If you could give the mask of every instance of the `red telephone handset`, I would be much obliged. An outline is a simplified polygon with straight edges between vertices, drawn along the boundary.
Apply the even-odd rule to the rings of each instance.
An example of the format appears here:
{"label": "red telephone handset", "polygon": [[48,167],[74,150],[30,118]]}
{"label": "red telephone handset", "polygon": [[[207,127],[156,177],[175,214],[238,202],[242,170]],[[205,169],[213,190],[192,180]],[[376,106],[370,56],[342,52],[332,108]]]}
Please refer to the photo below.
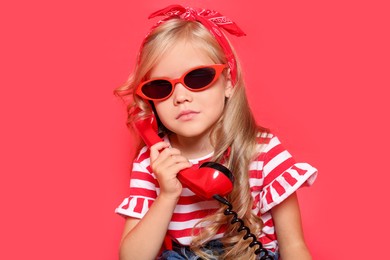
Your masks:
{"label": "red telephone handset", "polygon": [[[215,195],[225,196],[231,192],[233,188],[233,175],[226,167],[218,163],[212,162],[205,162],[197,169],[186,168],[178,173],[177,177],[182,184],[194,192],[195,194],[204,199],[211,199]],[[148,147],[149,147],[163,140],[157,135],[157,125],[156,118],[152,115],[146,117],[142,117],[134,122],[135,129],[136,129]],[[141,111],[137,109],[132,114],[137,114]]]}

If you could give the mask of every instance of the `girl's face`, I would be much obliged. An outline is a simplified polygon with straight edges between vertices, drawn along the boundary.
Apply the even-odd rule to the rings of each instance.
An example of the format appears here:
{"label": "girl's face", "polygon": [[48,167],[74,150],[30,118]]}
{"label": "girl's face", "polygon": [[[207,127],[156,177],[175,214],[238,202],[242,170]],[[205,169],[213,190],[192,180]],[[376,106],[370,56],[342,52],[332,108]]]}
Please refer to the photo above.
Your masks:
{"label": "girl's face", "polygon": [[[222,115],[225,102],[225,98],[230,96],[232,91],[232,86],[230,80],[224,75],[229,75],[229,73],[223,73],[213,85],[202,91],[198,92],[194,92],[184,87],[181,83],[177,83],[173,93],[168,99],[161,101],[155,101],[154,104],[159,117],[164,126],[177,135],[178,138],[208,138],[211,128],[218,120]],[[153,68],[150,73],[150,78],[161,77],[167,77],[173,79],[179,78],[186,72],[195,67],[203,65],[211,65],[215,63],[205,52],[184,41],[180,41],[172,49],[162,56],[158,63]]]}

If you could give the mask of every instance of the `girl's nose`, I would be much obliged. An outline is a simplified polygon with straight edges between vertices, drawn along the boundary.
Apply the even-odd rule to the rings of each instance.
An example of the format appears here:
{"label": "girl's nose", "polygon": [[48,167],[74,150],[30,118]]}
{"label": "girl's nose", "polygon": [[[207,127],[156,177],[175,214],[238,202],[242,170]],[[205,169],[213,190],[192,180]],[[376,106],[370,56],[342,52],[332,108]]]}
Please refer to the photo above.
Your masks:
{"label": "girl's nose", "polygon": [[173,100],[175,105],[177,105],[181,104],[185,102],[191,102],[192,100],[192,92],[186,88],[180,83],[177,83],[175,86],[174,92],[172,96],[173,96]]}

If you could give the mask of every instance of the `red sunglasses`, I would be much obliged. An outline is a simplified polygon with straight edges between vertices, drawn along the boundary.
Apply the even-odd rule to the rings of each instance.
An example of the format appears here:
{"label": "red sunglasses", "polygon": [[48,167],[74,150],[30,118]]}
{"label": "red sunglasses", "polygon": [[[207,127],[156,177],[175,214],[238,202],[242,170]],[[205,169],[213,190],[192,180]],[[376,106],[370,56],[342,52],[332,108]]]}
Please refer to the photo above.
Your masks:
{"label": "red sunglasses", "polygon": [[210,87],[219,77],[222,72],[227,66],[224,64],[215,64],[209,65],[199,66],[191,69],[183,74],[180,78],[176,79],[171,79],[164,77],[151,79],[140,83],[141,84],[137,87],[136,94],[145,99],[155,101],[161,101],[169,98],[173,94],[176,83],[180,83],[188,89],[192,91],[201,91],[206,89]]}

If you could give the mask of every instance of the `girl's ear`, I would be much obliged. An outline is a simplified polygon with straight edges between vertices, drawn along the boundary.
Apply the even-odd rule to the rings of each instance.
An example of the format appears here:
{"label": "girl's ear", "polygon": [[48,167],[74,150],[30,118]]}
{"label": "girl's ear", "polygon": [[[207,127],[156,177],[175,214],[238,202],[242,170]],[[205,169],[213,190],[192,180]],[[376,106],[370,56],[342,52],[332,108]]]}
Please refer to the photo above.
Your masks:
{"label": "girl's ear", "polygon": [[228,69],[226,75],[226,79],[225,96],[226,98],[230,98],[232,96],[233,90],[233,85],[231,80],[231,76],[230,69]]}

